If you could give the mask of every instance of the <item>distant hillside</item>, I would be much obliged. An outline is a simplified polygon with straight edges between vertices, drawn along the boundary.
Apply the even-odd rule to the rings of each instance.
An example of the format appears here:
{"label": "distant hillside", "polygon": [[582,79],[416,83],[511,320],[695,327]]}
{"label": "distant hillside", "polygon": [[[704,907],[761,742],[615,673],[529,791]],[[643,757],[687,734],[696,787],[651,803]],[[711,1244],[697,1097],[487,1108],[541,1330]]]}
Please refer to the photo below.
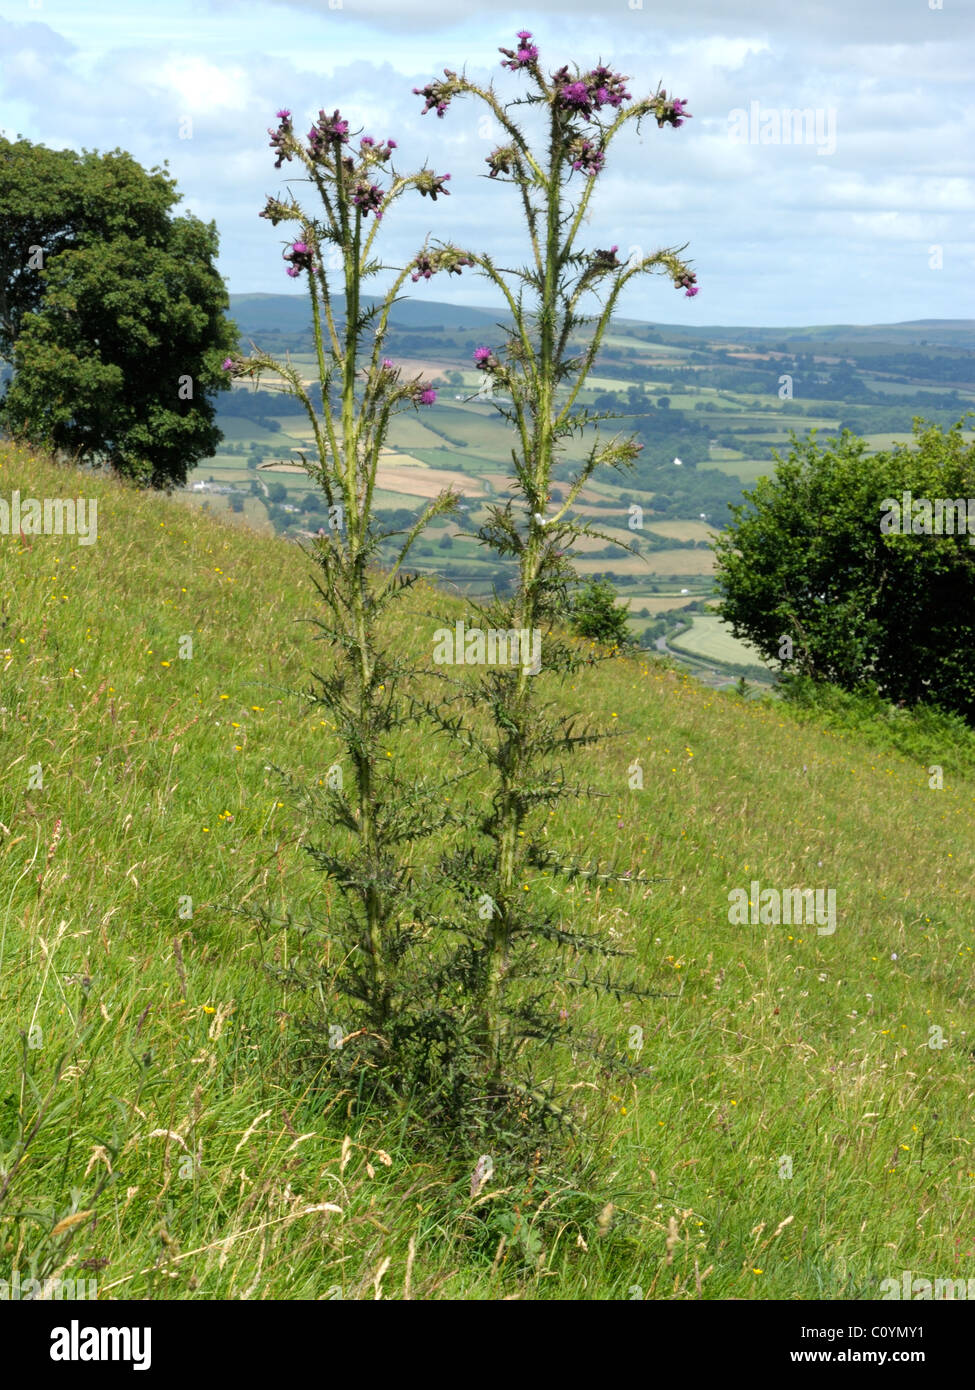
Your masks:
{"label": "distant hillside", "polygon": [[[854,342],[862,349],[869,345],[930,346],[975,351],[975,319],[919,320],[891,324],[859,325],[840,324],[788,327],[688,325],[620,318],[615,321],[620,329],[659,335],[660,341],[674,343],[751,343],[784,344],[790,348],[809,343],[837,345]],[[230,294],[230,313],[245,337],[259,333],[302,334],[311,332],[311,314],[306,294]],[[446,303],[410,294],[400,301],[390,319],[394,326],[409,329],[427,329],[438,325],[451,330],[492,326],[507,317],[502,308],[495,310]],[[343,306],[342,296],[336,297],[337,305]]]}
{"label": "distant hillside", "polygon": [[855,343],[862,347],[871,344],[894,344],[898,346],[938,346],[975,351],[975,319],[919,320],[888,324],[862,325],[834,324],[788,327],[687,325],[619,319],[618,324],[636,329],[651,329],[669,343],[682,341],[786,344],[790,346],[806,343]]}
{"label": "distant hillside", "polygon": [[[230,299],[230,315],[237,323],[244,337],[262,332],[276,332],[284,334],[311,332],[312,323],[308,297],[304,294],[231,294]],[[439,325],[450,329],[473,328],[494,324],[503,315],[501,310],[495,311],[411,297],[400,300],[391,316],[393,326],[421,329]],[[335,296],[340,313],[344,310],[344,297]],[[366,302],[376,302],[368,297]]]}

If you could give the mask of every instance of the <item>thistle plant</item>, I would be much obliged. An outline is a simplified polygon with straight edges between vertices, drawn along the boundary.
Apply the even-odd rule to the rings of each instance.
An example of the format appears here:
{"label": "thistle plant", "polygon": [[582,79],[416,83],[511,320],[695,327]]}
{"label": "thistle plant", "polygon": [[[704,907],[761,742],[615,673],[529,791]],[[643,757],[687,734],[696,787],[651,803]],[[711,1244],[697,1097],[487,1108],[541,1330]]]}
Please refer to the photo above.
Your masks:
{"label": "thistle plant", "polygon": [[[524,268],[504,269],[488,254],[476,254],[473,261],[503,296],[511,319],[502,350],[480,347],[473,354],[500,411],[512,428],[513,474],[508,502],[491,506],[478,535],[481,543],[518,565],[513,594],[478,608],[489,628],[541,635],[541,668],[563,679],[587,657],[558,634],[573,571],[570,548],[582,534],[600,534],[572,514],[580,492],[597,469],[630,467],[641,446],[631,438],[598,429],[605,416],[578,403],[623,288],[638,276],[662,272],[690,298],[697,294],[696,276],[675,248],[620,261],[617,248],[583,250],[579,241],[614,139],[628,126],[654,119],[658,127],[680,127],[689,117],[684,99],[673,99],[663,89],[635,101],[626,87],[628,78],[601,65],[586,71],[564,66],[546,76],[530,32],[521,31],[514,48],[502,48],[503,67],[528,82],[527,94],[508,100],[449,69],[415,93],[442,119],[455,98],[472,97],[485,105],[505,138],[486,158],[489,179],[515,187],[530,253]],[[552,1015],[553,982],[620,989],[618,980],[540,964],[537,946],[545,939],[571,951],[612,954],[596,936],[568,927],[556,908],[535,908],[523,890],[533,873],[594,873],[552,851],[540,812],[567,794],[589,790],[569,783],[561,760],[602,735],[543,702],[538,671],[523,659],[519,665],[484,670],[476,682],[476,707],[489,712],[491,728],[444,718],[442,725],[466,740],[491,767],[494,801],[479,825],[486,839],[478,849],[453,857],[454,881],[482,903],[483,930],[472,955],[485,1074],[498,1087],[506,1081],[506,1061],[527,1037],[552,1041],[566,1022]],[[523,106],[546,125],[544,148],[536,149],[513,115]],[[566,443],[577,434],[588,444],[582,463],[566,463]],[[564,497],[552,506],[554,470],[567,469]],[[573,336],[588,327],[585,343]]]}
{"label": "thistle plant", "polygon": [[[321,112],[303,140],[296,134],[289,110],[280,110],[270,136],[279,170],[287,161],[299,164],[321,207],[314,215],[294,198],[269,197],[261,215],[274,225],[293,223],[297,233],[282,252],[290,278],[304,280],[310,297],[320,398],[289,358],[282,362],[255,348],[248,358],[227,358],[223,367],[236,377],[276,376],[306,410],[314,437],[314,452],[300,455],[303,468],[324,492],[330,519],[310,548],[324,609],[314,623],[320,638],[331,645],[328,668],[305,693],[312,706],[325,708],[343,755],[302,799],[324,830],[324,841],[309,848],[317,863],[339,886],[340,912],[329,928],[339,962],[331,984],[345,1002],[341,1032],[348,1031],[388,1055],[399,1001],[394,974],[411,944],[411,870],[404,847],[442,825],[443,787],[422,782],[402,786],[389,753],[390,739],[419,717],[406,693],[411,673],[382,627],[388,608],[414,581],[402,568],[415,539],[433,517],[456,506],[457,497],[445,491],[429,503],[406,533],[383,532],[372,513],[378,466],[393,415],[433,404],[437,391],[420,377],[408,380],[384,352],[390,310],[406,281],[428,280],[437,271],[458,275],[470,259],[454,246],[425,244],[410,263],[394,272],[387,292],[369,301],[362,291],[369,278],[393,269],[377,259],[377,236],[398,199],[412,190],[436,202],[450,177],[424,168],[407,176],[393,168],[395,141],[353,135],[339,111]],[[381,571],[378,564],[379,546],[397,534],[395,561]]]}

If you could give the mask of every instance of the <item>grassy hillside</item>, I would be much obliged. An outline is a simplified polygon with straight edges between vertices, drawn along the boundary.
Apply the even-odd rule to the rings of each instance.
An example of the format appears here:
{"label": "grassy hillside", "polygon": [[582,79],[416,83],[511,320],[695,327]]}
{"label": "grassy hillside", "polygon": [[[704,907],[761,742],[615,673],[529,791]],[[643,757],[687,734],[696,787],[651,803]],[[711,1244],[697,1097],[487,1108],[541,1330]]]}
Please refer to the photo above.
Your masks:
{"label": "grassy hillside", "polygon": [[[44,536],[0,537],[0,1273],[97,1277],[100,1298],[876,1298],[884,1277],[975,1277],[975,1033],[971,1012],[975,938],[975,759],[964,739],[916,732],[912,756],[896,751],[883,720],[867,729],[709,690],[649,657],[603,664],[552,695],[620,736],[580,759],[580,776],[601,794],[559,812],[552,830],[575,851],[660,877],[651,887],[564,888],[541,876],[526,891],[562,894],[567,921],[592,921],[633,952],[632,970],[657,999],[590,1006],[566,985],[551,1006],[592,1012],[622,1057],[639,1026],[647,1079],[621,1085],[579,1055],[541,1063],[584,1096],[590,1139],[566,1140],[527,1177],[497,1156],[493,1181],[472,1201],[469,1180],[480,1150],[450,1162],[420,1148],[407,1114],[349,1119],[350,1096],[328,1092],[317,1080],[334,1006],[303,986],[305,964],[327,962],[331,890],[302,853],[312,827],[282,792],[272,764],[314,783],[334,759],[337,744],[318,713],[287,692],[329,658],[300,619],[315,611],[309,564],[289,541],[227,526],[172,501],[67,471],[22,451],[0,448],[0,495],[97,497],[98,543]],[[751,885],[836,889],[837,931],[729,923],[728,893]],[[429,652],[432,630],[464,609],[426,582],[401,609],[402,642]],[[238,910],[261,901],[313,924],[263,934]],[[439,746],[391,745],[392,758],[428,764]],[[640,758],[645,789],[631,791],[627,769]],[[929,764],[944,766],[944,789],[929,788]]]}

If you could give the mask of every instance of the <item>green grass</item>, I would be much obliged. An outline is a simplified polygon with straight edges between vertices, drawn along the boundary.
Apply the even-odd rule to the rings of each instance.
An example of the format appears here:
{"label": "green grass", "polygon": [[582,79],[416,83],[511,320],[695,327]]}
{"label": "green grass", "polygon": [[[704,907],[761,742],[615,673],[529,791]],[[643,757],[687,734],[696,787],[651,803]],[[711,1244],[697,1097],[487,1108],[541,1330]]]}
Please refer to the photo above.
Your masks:
{"label": "green grass", "polygon": [[712,451],[712,457],[709,462],[709,466],[732,477],[737,477],[747,486],[752,486],[759,477],[770,477],[774,473],[775,463],[769,459],[755,459],[742,457],[733,459],[715,457],[717,451]]}
{"label": "green grass", "polygon": [[[916,730],[908,752],[884,743],[882,717],[831,715],[717,693],[650,658],[603,663],[563,690],[545,673],[549,696],[620,736],[579,758],[577,779],[601,795],[566,804],[549,822],[553,844],[658,878],[651,886],[566,886],[536,875],[527,892],[560,895],[568,922],[591,923],[633,952],[632,971],[657,999],[588,1005],[565,984],[551,1001],[597,1023],[621,1056],[640,1027],[646,1077],[623,1084],[579,1056],[540,1056],[537,1070],[577,1089],[589,1138],[564,1140],[528,1179],[497,1154],[493,1182],[472,1202],[468,1182],[480,1148],[449,1162],[421,1142],[407,1113],[349,1119],[350,1098],[315,1081],[334,1005],[301,989],[295,963],[326,956],[334,891],[302,853],[313,827],[281,794],[272,763],[314,782],[339,751],[328,724],[286,692],[329,658],[300,618],[316,611],[309,568],[294,546],[12,449],[0,449],[0,495],[97,497],[98,544],[53,537],[3,538],[0,592],[0,1149],[0,1272],[73,1275],[95,1260],[101,1298],[541,1298],[739,1298],[875,1298],[887,1276],[971,1277],[975,1179],[972,1021],[975,771],[971,736],[936,724]],[[727,894],[751,884],[835,888],[838,929],[730,925]],[[400,610],[402,649],[429,654],[433,628],[464,613],[458,601],[424,583]],[[316,926],[261,935],[237,910],[263,900]],[[428,768],[438,746],[413,739],[390,749],[405,768]],[[929,787],[930,764],[944,767],[944,789]],[[637,758],[645,787],[630,789]]]}

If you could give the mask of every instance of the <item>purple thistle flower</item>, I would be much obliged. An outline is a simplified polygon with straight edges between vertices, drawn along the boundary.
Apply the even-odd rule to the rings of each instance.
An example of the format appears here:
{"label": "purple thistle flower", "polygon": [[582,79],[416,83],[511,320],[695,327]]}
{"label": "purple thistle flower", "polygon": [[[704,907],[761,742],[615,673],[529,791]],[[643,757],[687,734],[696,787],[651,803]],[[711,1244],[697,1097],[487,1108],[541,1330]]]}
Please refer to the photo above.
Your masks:
{"label": "purple thistle flower", "polygon": [[491,348],[486,347],[478,347],[473,354],[473,359],[476,364],[483,367],[490,361],[492,354]]}
{"label": "purple thistle flower", "polygon": [[284,259],[291,262],[286,272],[290,277],[295,278],[304,270],[311,271],[314,267],[311,247],[303,241],[295,241],[284,255]]}
{"label": "purple thistle flower", "polygon": [[222,366],[222,370],[227,371],[232,370],[234,365],[233,359],[229,357],[223,360]]}
{"label": "purple thistle flower", "polygon": [[591,108],[589,91],[585,83],[578,81],[564,85],[559,94],[563,105],[578,108],[588,115]]}
{"label": "purple thistle flower", "polygon": [[597,108],[605,104],[617,108],[626,100],[630,99],[631,94],[625,89],[626,77],[613,72],[605,66],[599,66],[590,73],[589,82]]}
{"label": "purple thistle flower", "polygon": [[662,90],[656,110],[656,116],[658,128],[662,128],[666,123],[679,128],[686,119],[692,119],[691,114],[686,111],[687,99],[666,99],[666,93]]}
{"label": "purple thistle flower", "polygon": [[360,154],[364,162],[368,164],[376,163],[383,164],[389,160],[393,151],[397,146],[395,140],[389,140],[384,144],[370,137],[363,137],[360,143]]}
{"label": "purple thistle flower", "polygon": [[388,371],[391,371],[395,369],[395,365],[392,359],[384,358],[382,361],[382,368]]}
{"label": "purple thistle flower", "polygon": [[582,77],[572,77],[567,67],[562,68],[551,76],[555,87],[555,100],[557,104],[570,111],[579,113],[587,119],[604,106],[619,108],[631,95],[625,88],[626,77],[601,64]]}
{"label": "purple thistle flower", "polygon": [[360,182],[356,185],[353,195],[352,201],[364,216],[368,216],[370,212],[374,212],[379,217],[385,191],[378,185]]}
{"label": "purple thistle flower", "polygon": [[531,31],[519,31],[516,37],[520,41],[517,50],[500,47],[498,51],[502,52],[505,56],[501,66],[514,71],[527,67],[538,60],[539,53],[537,47],[530,43],[532,36]]}
{"label": "purple thistle flower", "polygon": [[426,387],[420,391],[417,397],[417,401],[421,404],[426,405],[432,405],[437,400],[437,392],[431,387]]}
{"label": "purple thistle flower", "polygon": [[312,156],[319,155],[322,145],[339,147],[348,142],[349,123],[342,118],[338,109],[334,111],[331,117],[327,117],[323,109],[320,109],[318,119],[307,135]]}
{"label": "purple thistle flower", "polygon": [[411,278],[414,284],[421,278],[429,280],[435,272],[436,267],[430,257],[424,254],[417,257],[414,270]]}
{"label": "purple thistle flower", "polygon": [[599,173],[605,164],[605,153],[589,140],[581,137],[572,142],[568,150],[572,169],[578,171],[583,171],[592,178]]}
{"label": "purple thistle flower", "polygon": [[291,111],[287,109],[282,109],[275,112],[276,116],[279,121],[289,121],[291,116]]}

